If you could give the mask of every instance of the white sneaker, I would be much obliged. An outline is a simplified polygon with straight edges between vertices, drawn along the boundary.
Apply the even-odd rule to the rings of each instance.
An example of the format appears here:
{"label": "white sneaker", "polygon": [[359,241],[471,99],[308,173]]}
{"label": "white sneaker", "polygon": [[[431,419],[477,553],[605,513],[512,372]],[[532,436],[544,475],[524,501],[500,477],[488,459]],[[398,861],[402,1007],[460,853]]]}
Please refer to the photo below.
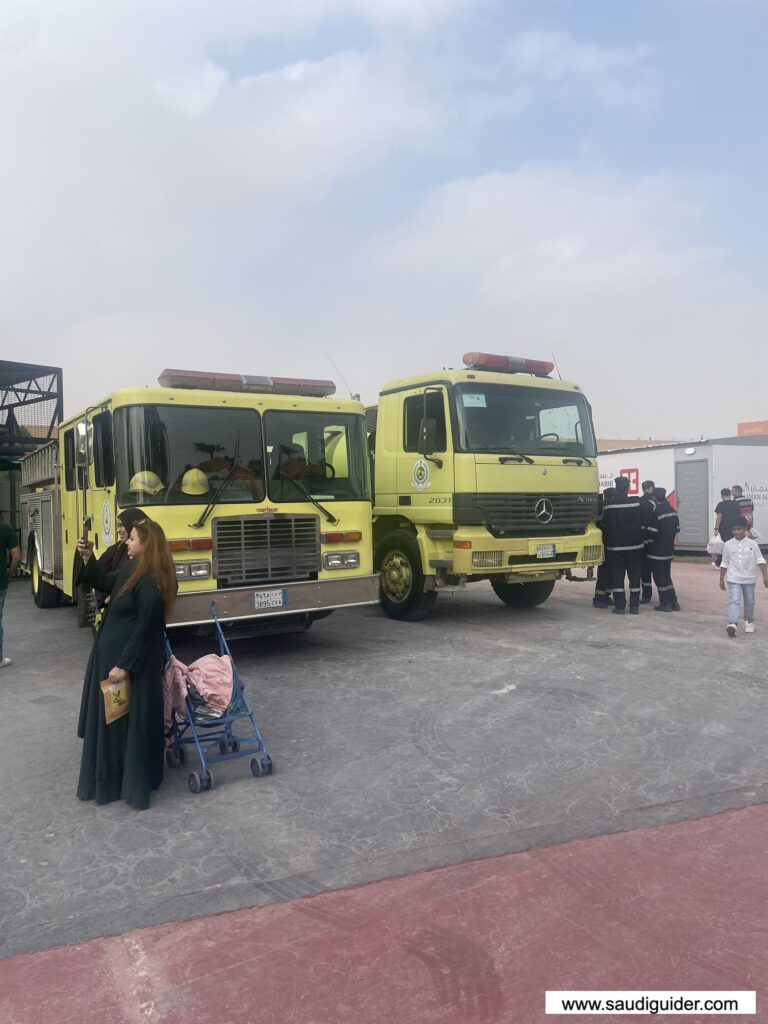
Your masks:
{"label": "white sneaker", "polygon": [[755,628],[754,623],[750,621],[744,623],[744,633],[755,633]]}
{"label": "white sneaker", "polygon": [[13,663],[11,659],[4,656],[0,661],[0,668],[4,668],[12,665]]}
{"label": "white sneaker", "polygon": [[730,623],[732,624],[727,625],[726,630],[727,635],[732,638],[735,638],[737,634],[737,628],[736,624]]}

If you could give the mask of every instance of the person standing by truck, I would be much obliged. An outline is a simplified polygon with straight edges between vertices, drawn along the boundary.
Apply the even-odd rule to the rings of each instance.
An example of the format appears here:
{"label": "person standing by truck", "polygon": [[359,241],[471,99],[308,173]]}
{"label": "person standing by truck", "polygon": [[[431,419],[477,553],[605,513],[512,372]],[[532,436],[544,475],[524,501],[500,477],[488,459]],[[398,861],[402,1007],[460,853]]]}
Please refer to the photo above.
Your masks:
{"label": "person standing by truck", "polygon": [[[606,556],[597,569],[597,576],[593,601],[593,606],[599,608],[609,608],[613,607],[612,592],[612,585],[610,568]],[[608,487],[603,491],[602,500],[602,508],[610,504],[616,493],[614,487]],[[602,519],[595,524],[602,530]]]}
{"label": "person standing by truck", "polygon": [[[648,550],[647,545],[643,552],[641,575],[642,590],[641,603],[649,603],[652,598],[652,565],[648,556]],[[652,480],[644,480],[642,485],[641,503],[646,517],[649,522],[655,507],[654,492],[656,483]]]}
{"label": "person standing by truck", "polygon": [[[162,676],[164,656],[164,627],[175,600],[177,583],[171,554],[161,526],[147,519],[135,523],[127,540],[130,562],[116,574],[103,572],[93,557],[93,546],[82,539],[77,545],[84,564],[82,580],[111,595],[110,611],[92,651],[85,677],[77,735],[84,740],[77,794],[78,798],[104,804],[121,798],[140,811],[149,807],[150,793],[162,783],[164,758],[164,713]],[[108,677],[111,683],[122,683],[129,674],[132,683],[129,714],[107,725],[101,682]]]}
{"label": "person standing by truck", "polygon": [[7,595],[8,581],[15,573],[21,561],[21,550],[15,529],[6,523],[0,523],[0,669],[8,667],[12,664],[12,660],[4,656],[3,649],[3,626],[2,622],[5,600]]}
{"label": "person standing by truck", "polygon": [[605,542],[606,558],[611,576],[613,600],[614,604],[613,613],[623,615],[626,609],[625,576],[629,578],[629,612],[634,615],[639,614],[642,560],[646,538],[647,512],[648,505],[643,507],[640,497],[628,495],[630,480],[626,477],[617,477],[614,483],[616,494],[603,511],[603,534]]}
{"label": "person standing by truck", "polygon": [[672,580],[671,569],[674,553],[676,537],[680,529],[678,516],[675,510],[667,500],[665,488],[655,488],[654,493],[654,509],[651,516],[651,521],[646,528],[651,541],[646,548],[646,555],[651,566],[659,598],[659,604],[655,606],[655,611],[670,612],[679,611],[680,607]]}

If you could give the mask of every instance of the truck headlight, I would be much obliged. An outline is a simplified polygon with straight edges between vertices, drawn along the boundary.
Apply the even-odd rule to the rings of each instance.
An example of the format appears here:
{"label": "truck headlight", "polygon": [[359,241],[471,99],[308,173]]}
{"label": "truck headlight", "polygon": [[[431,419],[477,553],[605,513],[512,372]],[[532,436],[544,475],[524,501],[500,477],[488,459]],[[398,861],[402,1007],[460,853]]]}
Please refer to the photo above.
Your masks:
{"label": "truck headlight", "polygon": [[209,578],[211,575],[211,567],[209,562],[177,562],[175,565],[176,579],[194,579]]}
{"label": "truck headlight", "polygon": [[323,568],[327,570],[350,568],[357,568],[360,564],[360,556],[358,551],[351,551],[349,552],[338,552],[326,553],[323,557]]}

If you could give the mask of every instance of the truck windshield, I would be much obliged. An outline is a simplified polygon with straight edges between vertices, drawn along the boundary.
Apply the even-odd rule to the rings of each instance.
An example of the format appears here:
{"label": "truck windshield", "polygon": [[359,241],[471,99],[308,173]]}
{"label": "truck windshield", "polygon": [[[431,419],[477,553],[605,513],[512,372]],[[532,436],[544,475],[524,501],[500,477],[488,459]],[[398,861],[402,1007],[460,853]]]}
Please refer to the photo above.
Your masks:
{"label": "truck windshield", "polygon": [[344,500],[370,500],[369,473],[363,415],[344,414],[330,410],[328,412],[270,411],[265,414],[265,438],[267,458],[269,496],[272,501],[287,502],[305,502],[308,494],[323,503]]}
{"label": "truck windshield", "polygon": [[261,501],[265,495],[261,422],[257,411],[246,409],[148,405],[118,408],[115,413],[115,439],[118,498],[119,505],[206,505],[221,487],[216,503],[247,503]]}
{"label": "truck windshield", "polygon": [[459,449],[470,452],[493,452],[595,457],[596,450],[589,406],[583,395],[561,390],[486,383],[459,384],[455,389],[459,434]]}

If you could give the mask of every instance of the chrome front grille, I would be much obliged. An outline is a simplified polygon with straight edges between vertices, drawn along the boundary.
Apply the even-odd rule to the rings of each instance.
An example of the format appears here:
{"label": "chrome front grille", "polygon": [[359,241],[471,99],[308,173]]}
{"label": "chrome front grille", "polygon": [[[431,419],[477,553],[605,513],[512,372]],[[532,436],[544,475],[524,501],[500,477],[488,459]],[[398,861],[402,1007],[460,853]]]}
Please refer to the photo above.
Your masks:
{"label": "chrome front grille", "polygon": [[564,535],[582,533],[590,521],[595,520],[599,513],[599,498],[597,494],[549,493],[458,493],[454,495],[454,522],[456,526],[469,525],[486,525],[492,534],[499,536],[520,535],[529,536]]}
{"label": "chrome front grille", "polygon": [[220,587],[233,587],[275,582],[305,581],[320,570],[320,542],[319,519],[315,516],[280,514],[264,514],[239,517],[219,517],[213,521],[213,564],[214,574]]}

